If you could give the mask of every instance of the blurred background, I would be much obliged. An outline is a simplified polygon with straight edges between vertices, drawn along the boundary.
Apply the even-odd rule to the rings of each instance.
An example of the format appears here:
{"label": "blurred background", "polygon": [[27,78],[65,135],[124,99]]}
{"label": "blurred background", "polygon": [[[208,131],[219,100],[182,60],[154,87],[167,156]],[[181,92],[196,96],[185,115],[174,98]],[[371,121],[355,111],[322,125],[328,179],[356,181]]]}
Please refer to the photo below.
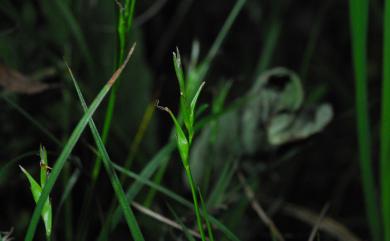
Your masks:
{"label": "blurred background", "polygon": [[[209,168],[204,162],[195,167],[195,175],[206,200],[210,200],[214,189],[224,172],[231,173],[224,189],[208,210],[242,240],[272,240],[269,229],[253,210],[251,199],[246,197],[239,176],[245,176],[246,184],[255,194],[255,198],[287,240],[307,240],[323,208],[328,205],[326,216],[332,224],[321,228],[317,240],[370,240],[360,179],[354,105],[354,84],[351,52],[348,1],[291,1],[287,0],[265,1],[247,0],[239,11],[210,64],[204,79],[206,83],[198,104],[210,104],[202,116],[212,113],[213,104],[225,86],[231,85],[222,108],[233,105],[233,113],[245,110],[245,104],[234,105],[237,101],[248,93],[264,72],[275,67],[284,67],[296,73],[304,93],[304,99],[296,113],[302,113],[325,103],[333,109],[330,120],[305,138],[292,139],[280,145],[257,143],[254,152],[228,155],[230,148],[223,149],[226,156],[208,160]],[[117,35],[116,30],[118,5],[115,1],[29,0],[17,1],[1,0],[0,7],[0,164],[0,231],[14,229],[13,236],[17,241],[23,238],[35,204],[30,192],[28,183],[17,165],[21,165],[37,178],[39,174],[39,146],[44,145],[48,152],[49,166],[53,165],[64,144],[83,113],[64,61],[70,66],[89,104],[115,70],[117,55]],[[106,146],[113,162],[122,165],[127,158],[132,160],[131,170],[138,174],[161,149],[170,142],[172,123],[167,114],[154,108],[155,101],[177,113],[179,108],[179,89],[172,61],[172,53],[177,47],[180,51],[184,67],[188,68],[194,46],[199,48],[199,60],[205,59],[236,1],[230,0],[181,0],[144,0],[136,2],[133,22],[128,41],[129,46],[136,41],[135,52],[120,80],[112,123]],[[78,240],[82,212],[86,194],[91,188],[91,176],[95,155],[89,147],[95,145],[89,130],[85,130],[51,194],[54,214],[53,240]],[[368,73],[373,132],[377,134],[379,112],[378,108],[382,58],[382,1],[370,1]],[[88,240],[96,239],[105,219],[114,195],[106,173],[102,170],[94,190],[88,216],[90,223],[84,237]],[[195,227],[193,213],[161,194],[151,194],[149,187],[144,187],[134,199],[138,202],[160,214],[174,219],[169,207],[173,207],[188,227]],[[152,175],[162,185],[191,201],[191,194],[185,180],[179,156],[174,150],[159,179]],[[138,220],[147,240],[185,240],[183,233],[135,210]],[[131,240],[123,219],[112,232],[109,240]],[[98,129],[102,129],[108,101],[107,97],[94,116]],[[210,144],[195,142],[191,155],[194,160],[205,155],[205,148]],[[200,142],[205,138],[205,126],[194,139]],[[239,139],[231,138],[230,147],[240,146]],[[43,224],[37,230],[38,237],[44,238]],[[226,126],[218,138],[223,138],[223,131],[233,133],[232,127]],[[123,183],[130,185],[134,180],[124,179]],[[62,204],[66,188],[71,188]],[[218,238],[223,241],[223,235],[216,230]],[[247,125],[239,125],[237,133]],[[374,142],[373,153],[378,153]],[[255,129],[261,135],[264,129]]]}

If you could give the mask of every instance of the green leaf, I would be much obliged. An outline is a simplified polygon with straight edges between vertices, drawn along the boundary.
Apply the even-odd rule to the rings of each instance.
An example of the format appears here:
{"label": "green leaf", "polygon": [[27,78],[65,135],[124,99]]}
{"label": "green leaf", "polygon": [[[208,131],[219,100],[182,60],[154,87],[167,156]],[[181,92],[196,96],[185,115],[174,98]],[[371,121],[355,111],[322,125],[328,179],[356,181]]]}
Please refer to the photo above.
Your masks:
{"label": "green leaf", "polygon": [[[118,177],[114,170],[111,159],[110,158],[105,147],[97,129],[92,118],[89,121],[89,125],[97,146],[100,153],[102,157],[102,160],[118,200],[121,206],[126,220],[130,231],[134,240],[139,241],[144,241],[144,238],[140,229],[137,221],[134,214],[129,205],[127,201],[125,193]],[[70,69],[68,68],[75,87],[84,112],[87,112],[88,108],[76,80],[73,75]]]}
{"label": "green leaf", "polygon": [[[192,128],[194,124],[195,114],[195,109],[198,98],[205,84],[205,82],[203,82],[199,87],[196,93],[191,102],[190,107],[190,117],[189,115],[190,121],[190,125]],[[192,139],[192,136],[190,136],[190,143]],[[190,134],[192,134],[191,132]],[[192,133],[192,130],[191,131]]]}
{"label": "green leaf", "polygon": [[189,147],[189,143],[185,134],[177,120],[169,108],[165,107],[163,107],[159,109],[161,109],[169,113],[174,123],[176,131],[177,140],[177,144],[180,155],[183,162],[183,164],[186,168],[189,164],[188,165]]}
{"label": "green leaf", "polygon": [[34,211],[28,227],[27,233],[24,240],[27,241],[32,241],[34,237],[39,218],[45,203],[64,165],[85,128],[89,120],[92,116],[96,110],[119,76],[125,66],[123,64],[113,75],[109,81],[105,85],[96,97],[87,112],[83,116],[72,133],[70,137],[65,145],[52,170],[51,174],[44,187],[38,202]]}
{"label": "green leaf", "polygon": [[208,231],[208,233],[210,241],[214,241],[214,236],[213,232],[208,216],[209,216],[207,210],[203,197],[199,188],[198,186],[198,191],[201,203],[203,213],[204,219],[205,217],[206,224]]}
{"label": "green leaf", "polygon": [[[150,178],[155,172],[158,167],[165,165],[169,158],[172,152],[175,148],[175,143],[172,141],[160,150],[148,163],[143,169],[139,175],[139,177],[146,180]],[[108,237],[108,233],[112,230],[118,225],[121,218],[121,211],[118,206],[106,219],[103,225],[103,227],[98,236],[98,241],[103,241],[105,237]],[[128,202],[131,202],[142,189],[144,184],[145,183],[137,179],[137,181],[127,190],[126,194]]]}
{"label": "green leaf", "polygon": [[48,171],[48,166],[47,153],[45,148],[43,147],[45,146],[40,146],[40,167],[41,165],[40,172],[40,181],[42,188],[45,185]]}
{"label": "green leaf", "polygon": [[178,49],[177,47],[176,52],[177,53],[173,52],[173,60],[175,72],[179,83],[180,91],[181,92],[180,95],[186,96],[186,88],[184,78],[183,70],[182,70],[180,53]]}
{"label": "green leaf", "polygon": [[[43,207],[41,214],[42,220],[43,220],[46,232],[46,236],[49,238],[51,234],[52,222],[52,209],[51,204],[49,200],[49,198],[48,197]],[[30,184],[31,191],[34,199],[35,203],[38,203],[40,197],[42,192],[42,188],[41,187],[29,173],[21,166],[19,166],[20,168],[27,178]]]}
{"label": "green leaf", "polygon": [[[120,172],[138,181],[135,183],[141,183],[149,186],[155,189],[183,206],[191,209],[193,208],[193,204],[192,203],[181,196],[170,190],[156,183],[149,180],[148,177],[143,175],[143,172],[139,175],[118,165],[114,163],[114,168]],[[220,230],[229,238],[229,240],[235,241],[239,241],[239,238],[234,235],[227,227],[215,218],[212,216],[208,214],[208,217],[211,223],[212,223]],[[166,146],[165,148],[171,148],[170,146]],[[134,196],[133,194],[132,199]]]}

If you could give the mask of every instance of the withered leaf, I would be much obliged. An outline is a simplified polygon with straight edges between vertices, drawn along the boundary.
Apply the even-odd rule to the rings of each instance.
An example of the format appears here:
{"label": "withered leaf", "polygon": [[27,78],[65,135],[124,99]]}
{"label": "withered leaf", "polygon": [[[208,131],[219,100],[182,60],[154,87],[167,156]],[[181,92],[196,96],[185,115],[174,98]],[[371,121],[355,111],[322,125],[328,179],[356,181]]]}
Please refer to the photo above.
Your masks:
{"label": "withered leaf", "polygon": [[0,64],[0,87],[7,91],[22,94],[35,94],[40,93],[46,90],[50,87],[49,84],[44,83],[36,80],[34,80],[13,69],[12,69],[1,63]]}

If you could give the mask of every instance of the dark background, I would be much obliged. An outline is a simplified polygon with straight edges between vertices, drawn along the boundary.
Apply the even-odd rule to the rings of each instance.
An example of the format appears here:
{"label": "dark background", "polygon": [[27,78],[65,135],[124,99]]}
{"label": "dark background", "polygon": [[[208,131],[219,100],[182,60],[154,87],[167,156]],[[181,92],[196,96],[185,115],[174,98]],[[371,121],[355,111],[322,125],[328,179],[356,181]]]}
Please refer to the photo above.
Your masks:
{"label": "dark background", "polygon": [[[209,102],[219,83],[228,80],[233,80],[233,87],[228,99],[228,103],[243,95],[253,83],[257,63],[262,54],[268,33],[276,23],[281,26],[269,67],[284,66],[301,75],[307,97],[320,88],[324,90],[316,102],[331,102],[335,112],[334,119],[322,132],[306,140],[286,145],[270,153],[261,153],[251,158],[254,166],[259,162],[269,163],[290,150],[299,148],[299,153],[273,170],[259,176],[256,195],[265,195],[304,207],[319,213],[325,203],[331,204],[327,215],[342,223],[365,241],[369,236],[359,175],[354,106],[354,82],[352,73],[349,25],[348,2],[331,0],[321,1],[260,1],[248,0],[232,27],[216,57],[206,78],[207,85],[199,102]],[[62,1],[68,4],[78,22],[90,53],[90,61],[84,54],[66,19],[54,1],[4,1],[0,2],[0,58],[3,65],[27,75],[48,67],[56,69],[56,73],[43,81],[56,86],[41,93],[30,95],[2,91],[60,140],[64,141],[82,115],[75,92],[65,69],[61,67],[64,59],[69,63],[83,89],[87,99],[91,101],[113,71],[116,55],[116,5],[111,1]],[[189,0],[177,1],[172,0],[148,1],[136,2],[135,19],[130,42],[138,42],[135,54],[121,80],[111,134],[107,147],[113,160],[118,164],[125,157],[147,105],[156,99],[176,112],[178,107],[178,87],[173,68],[171,54],[178,46],[186,64],[189,58],[193,41],[198,40],[200,44],[200,58],[205,56],[235,2],[230,0],[198,1]],[[16,241],[22,238],[34,205],[27,183],[16,164],[22,165],[37,176],[39,168],[36,155],[19,158],[24,153],[37,151],[41,143],[49,150],[49,160],[54,161],[60,150],[58,146],[32,123],[6,102],[0,99],[0,167],[11,161],[15,163],[0,179],[0,231],[5,231],[14,226]],[[382,22],[382,1],[370,1],[370,21],[368,69],[373,131],[373,139],[377,140],[378,108],[381,74]],[[138,151],[134,167],[136,172],[167,142],[172,124],[166,114],[158,111],[154,116]],[[81,169],[81,175],[73,192],[74,222],[75,228],[84,192],[88,189],[89,173],[94,156],[84,145],[94,142],[87,130],[72,154],[82,162],[71,165],[70,170]],[[244,240],[268,240],[268,233],[249,206],[240,224],[232,228]],[[272,218],[289,240],[306,240],[311,228],[277,211]],[[189,198],[190,194],[181,181],[179,160],[176,153],[162,182],[167,186]],[[104,212],[114,194],[105,175],[99,179],[99,191],[95,194]],[[106,105],[106,100],[94,118],[101,129]],[[52,196],[54,207],[61,195],[61,185],[56,185]],[[143,21],[144,13],[157,4],[162,4],[151,17]],[[311,43],[314,49],[309,59],[305,57]],[[59,224],[56,237],[61,240],[62,229]],[[324,234],[320,240],[335,240]],[[151,223],[146,229],[153,230],[153,221],[145,220]],[[161,212],[169,214],[165,207],[159,207]],[[158,197],[157,201],[165,202],[164,197]],[[307,72],[302,70],[306,60]],[[100,229],[97,223],[92,229]],[[266,208],[273,206],[265,203]],[[373,145],[375,154],[377,145]],[[126,226],[122,224],[123,233]]]}

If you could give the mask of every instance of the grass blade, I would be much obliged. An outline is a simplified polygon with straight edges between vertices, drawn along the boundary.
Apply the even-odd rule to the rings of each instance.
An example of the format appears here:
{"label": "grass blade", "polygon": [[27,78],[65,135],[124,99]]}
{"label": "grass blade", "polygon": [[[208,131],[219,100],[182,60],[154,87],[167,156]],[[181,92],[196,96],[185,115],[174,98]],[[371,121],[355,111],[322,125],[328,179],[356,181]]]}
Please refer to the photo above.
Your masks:
{"label": "grass blade", "polygon": [[[146,178],[142,175],[143,174],[139,175],[124,168],[114,163],[114,168],[125,175],[138,181],[135,183],[141,183],[141,185],[144,184],[158,191],[187,208],[192,209],[193,207],[193,203],[187,200],[181,196],[170,190],[156,183],[151,181],[147,178]],[[227,227],[211,215],[208,215],[208,218],[213,225],[214,225],[226,235],[226,237],[233,241],[240,241],[240,239],[233,234]],[[172,150],[174,146],[172,142],[171,146]]]}
{"label": "grass blade", "polygon": [[203,197],[199,188],[198,186],[198,192],[201,203],[202,211],[203,211],[203,215],[205,218],[206,225],[208,230],[208,233],[210,241],[214,241],[214,236],[211,224],[210,223],[208,216],[209,216],[207,210]]}
{"label": "grass blade", "polygon": [[[50,239],[52,228],[52,208],[50,200],[49,201],[49,197],[46,201],[42,210],[41,216],[45,226],[47,240],[51,240]],[[27,178],[30,184],[30,186],[34,201],[37,203],[40,197],[42,192],[42,188],[41,187],[29,173],[21,166],[19,166],[20,168]]]}
{"label": "grass blade", "polygon": [[[125,50],[126,48],[127,36],[131,29],[132,21],[134,13],[135,4],[136,0],[126,0],[124,7],[120,5],[120,1],[115,2],[119,5],[119,10],[117,28],[118,40],[119,44],[117,65],[121,65],[124,60]],[[115,106],[116,100],[116,95],[119,84],[116,84],[113,89],[110,95],[105,117],[102,134],[102,139],[104,144],[106,143],[110,131],[112,118],[114,113]],[[92,176],[95,182],[100,172],[100,168],[101,164],[99,155],[97,157],[94,166]]]}
{"label": "grass blade", "polygon": [[221,46],[224,40],[236,19],[243,7],[246,2],[246,0],[237,0],[233,8],[229,14],[215,40],[206,57],[202,63],[201,70],[199,76],[199,83],[202,82],[210,67],[212,62]]}
{"label": "grass blade", "polygon": [[[173,151],[176,143],[171,142],[164,147],[163,147],[140,173],[140,176],[146,179],[150,178],[160,165],[168,161],[168,159]],[[118,224],[121,218],[121,209],[113,207],[107,218],[99,235],[97,240],[100,241],[104,240],[105,237],[107,237],[109,232],[115,228]],[[131,202],[135,197],[141,190],[144,185],[141,181],[137,181],[127,190],[126,194],[128,202]]]}
{"label": "grass blade", "polygon": [[92,116],[99,106],[104,98],[111,88],[113,84],[118,77],[123,68],[119,68],[105,85],[96,97],[87,112],[83,116],[72,133],[64,147],[53,168],[50,177],[49,177],[38,201],[29,224],[27,232],[24,241],[32,241],[34,237],[39,218],[45,203],[60,173],[65,163],[68,158],[81,135]]}
{"label": "grass blade", "polygon": [[54,2],[59,10],[59,11],[63,16],[69,27],[80,48],[81,52],[84,56],[86,60],[87,65],[90,71],[93,72],[95,71],[95,64],[92,57],[90,50],[85,39],[84,34],[81,28],[71,10],[67,2],[62,0],[55,0]]}
{"label": "grass blade", "polygon": [[[167,205],[170,211],[173,215],[176,221],[176,222],[180,224],[185,235],[188,241],[195,241],[195,239],[191,236],[190,231],[185,225],[181,219],[179,217],[172,207],[169,205]],[[199,238],[200,238],[200,236],[196,236]]]}
{"label": "grass blade", "polygon": [[390,239],[390,168],[390,135],[389,137],[390,129],[390,60],[390,1],[386,0],[385,3],[384,24],[384,28],[383,71],[382,101],[381,119],[380,148],[380,159],[381,179],[382,201],[382,208],[384,235],[384,240],[389,241]]}
{"label": "grass blade", "polygon": [[353,61],[355,80],[355,102],[355,106],[357,114],[357,126],[360,166],[364,195],[368,220],[371,231],[372,239],[375,241],[381,241],[381,233],[380,218],[376,196],[372,166],[372,160],[371,137],[369,119],[367,81],[367,40],[368,18],[368,0],[350,0],[349,3]]}
{"label": "grass blade", "polygon": [[22,115],[35,126],[50,139],[56,144],[60,146],[61,145],[61,141],[57,138],[46,128],[40,123],[32,116],[16,103],[5,95],[6,94],[1,95],[1,97],[12,107]]}
{"label": "grass blade", "polygon": [[[89,121],[89,125],[97,146],[102,158],[103,163],[109,177],[112,185],[122,209],[130,231],[135,241],[143,241],[144,239],[141,231],[139,227],[134,214],[127,202],[125,193],[117,175],[114,170],[112,163],[105,147],[97,129],[91,117]],[[85,112],[88,110],[87,106],[83,97],[80,89],[70,69],[69,70],[70,74],[76,89],[79,98],[82,106]],[[127,59],[123,65],[127,65],[126,64],[134,49],[134,44],[130,51]]]}

